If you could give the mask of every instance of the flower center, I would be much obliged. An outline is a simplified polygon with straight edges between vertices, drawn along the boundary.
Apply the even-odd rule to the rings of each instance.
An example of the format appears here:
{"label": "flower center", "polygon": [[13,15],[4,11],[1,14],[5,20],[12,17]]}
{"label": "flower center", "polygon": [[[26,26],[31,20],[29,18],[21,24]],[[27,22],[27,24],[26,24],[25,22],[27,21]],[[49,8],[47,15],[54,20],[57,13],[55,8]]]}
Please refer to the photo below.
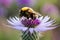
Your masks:
{"label": "flower center", "polygon": [[37,19],[34,20],[30,19],[26,19],[21,21],[24,26],[25,24],[25,27],[34,28],[39,24],[40,24],[40,21]]}

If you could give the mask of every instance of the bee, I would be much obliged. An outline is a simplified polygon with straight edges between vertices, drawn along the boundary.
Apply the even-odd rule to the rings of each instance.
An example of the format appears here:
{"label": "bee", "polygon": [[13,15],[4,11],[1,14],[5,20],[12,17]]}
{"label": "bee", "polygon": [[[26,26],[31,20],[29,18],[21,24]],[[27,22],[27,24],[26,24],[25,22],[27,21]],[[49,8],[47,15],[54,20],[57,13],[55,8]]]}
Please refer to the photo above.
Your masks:
{"label": "bee", "polygon": [[27,18],[27,19],[32,18],[30,19],[35,19],[39,17],[40,16],[42,16],[37,12],[35,12],[32,8],[28,7],[24,7],[20,10],[19,11],[19,16],[22,17],[23,16]]}

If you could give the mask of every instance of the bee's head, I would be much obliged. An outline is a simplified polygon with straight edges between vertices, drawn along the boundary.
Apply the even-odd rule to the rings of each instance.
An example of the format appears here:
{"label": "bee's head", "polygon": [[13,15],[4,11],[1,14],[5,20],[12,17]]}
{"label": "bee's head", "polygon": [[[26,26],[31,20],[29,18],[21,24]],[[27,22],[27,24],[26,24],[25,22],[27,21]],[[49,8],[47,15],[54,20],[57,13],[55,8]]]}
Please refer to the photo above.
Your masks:
{"label": "bee's head", "polygon": [[20,11],[19,9],[20,17],[25,16],[26,17],[30,17],[30,13],[31,15],[33,11],[33,9],[29,7],[23,7],[23,9],[22,7]]}

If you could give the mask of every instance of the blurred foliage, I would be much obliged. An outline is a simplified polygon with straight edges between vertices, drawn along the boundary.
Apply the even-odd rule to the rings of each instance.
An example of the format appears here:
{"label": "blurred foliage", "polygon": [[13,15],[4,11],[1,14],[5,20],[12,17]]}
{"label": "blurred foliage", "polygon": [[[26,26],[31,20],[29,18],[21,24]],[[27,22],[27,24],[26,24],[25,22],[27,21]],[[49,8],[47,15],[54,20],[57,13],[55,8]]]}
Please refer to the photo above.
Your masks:
{"label": "blurred foliage", "polygon": [[41,39],[42,40],[51,40],[51,31],[48,31],[48,33],[47,31]]}
{"label": "blurred foliage", "polygon": [[19,11],[17,6],[15,2],[11,7],[11,8],[8,9],[8,13],[7,16],[8,18],[13,16],[18,15],[18,11]]}

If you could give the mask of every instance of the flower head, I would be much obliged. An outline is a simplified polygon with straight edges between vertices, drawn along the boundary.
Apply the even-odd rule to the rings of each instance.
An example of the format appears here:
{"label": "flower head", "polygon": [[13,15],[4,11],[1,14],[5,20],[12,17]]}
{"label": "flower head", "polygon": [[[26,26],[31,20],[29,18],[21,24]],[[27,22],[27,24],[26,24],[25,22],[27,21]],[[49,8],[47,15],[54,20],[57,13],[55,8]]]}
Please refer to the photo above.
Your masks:
{"label": "flower head", "polygon": [[40,24],[40,21],[37,19],[33,20],[31,19],[24,19],[26,20],[22,20],[22,24],[26,26],[26,27],[33,28],[39,24]]}
{"label": "flower head", "polygon": [[[49,22],[50,17],[46,16],[43,18],[43,16],[40,17],[34,20],[30,19],[26,19],[25,17],[20,18],[16,17],[11,18],[8,20],[7,20],[13,27],[12,28],[23,31],[26,31],[27,30],[31,32],[29,33],[33,33],[34,31],[37,32],[41,32],[49,30],[56,28],[57,27],[50,27],[54,22],[54,20],[50,20]],[[30,30],[28,30],[28,29],[29,29]]]}

